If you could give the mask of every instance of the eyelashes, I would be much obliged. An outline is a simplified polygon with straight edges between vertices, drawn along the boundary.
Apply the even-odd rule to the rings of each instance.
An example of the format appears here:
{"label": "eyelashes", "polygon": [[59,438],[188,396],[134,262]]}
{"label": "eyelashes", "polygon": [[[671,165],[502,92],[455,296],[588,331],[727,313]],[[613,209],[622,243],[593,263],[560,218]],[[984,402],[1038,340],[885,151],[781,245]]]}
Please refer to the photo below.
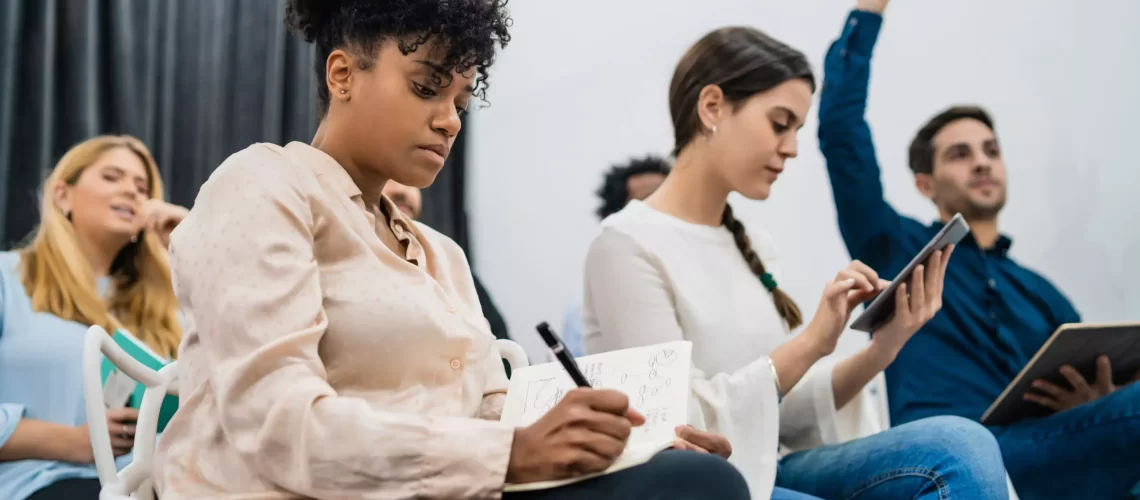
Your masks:
{"label": "eyelashes", "polygon": [[[424,99],[430,99],[439,96],[439,93],[435,90],[418,82],[412,82],[415,93],[420,97]],[[457,105],[456,110],[458,117],[462,119],[468,114],[468,109]]]}
{"label": "eyelashes", "polygon": [[437,96],[438,94],[436,91],[428,87],[417,82],[413,82],[413,87],[418,95],[424,98],[428,98]]}

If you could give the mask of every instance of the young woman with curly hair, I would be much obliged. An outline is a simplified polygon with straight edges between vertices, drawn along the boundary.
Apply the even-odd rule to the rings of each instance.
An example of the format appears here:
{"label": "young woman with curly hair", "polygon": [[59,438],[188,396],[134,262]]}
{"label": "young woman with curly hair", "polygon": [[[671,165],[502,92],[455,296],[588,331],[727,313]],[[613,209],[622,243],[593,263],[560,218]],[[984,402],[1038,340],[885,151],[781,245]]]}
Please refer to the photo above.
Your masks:
{"label": "young woman with curly hair", "polygon": [[567,478],[605,470],[623,450],[632,427],[645,421],[619,392],[599,390],[573,390],[545,416],[529,427],[516,428],[498,421],[507,382],[493,338],[482,316],[467,260],[454,241],[406,217],[381,192],[388,181],[422,188],[434,182],[461,127],[460,114],[487,89],[487,73],[497,49],[508,43],[509,14],[501,0],[293,1],[287,11],[289,23],[317,46],[318,93],[325,114],[312,144],[254,145],[228,158],[204,185],[190,215],[173,235],[171,254],[176,292],[191,317],[181,349],[181,408],[166,428],[156,461],[156,486],[162,499],[379,498],[749,498],[742,476],[720,456],[671,449],[638,467],[552,489],[503,494],[504,485]]}

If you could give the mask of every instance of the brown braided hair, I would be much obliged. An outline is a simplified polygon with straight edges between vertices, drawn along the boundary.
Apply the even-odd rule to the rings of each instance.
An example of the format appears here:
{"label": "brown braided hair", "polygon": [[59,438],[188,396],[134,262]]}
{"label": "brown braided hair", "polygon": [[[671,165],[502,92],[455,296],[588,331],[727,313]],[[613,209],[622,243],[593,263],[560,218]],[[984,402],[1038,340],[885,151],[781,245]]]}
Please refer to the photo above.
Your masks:
{"label": "brown braided hair", "polygon": [[791,297],[778,287],[776,282],[766,270],[762,261],[752,247],[750,239],[743,224],[734,217],[731,205],[726,204],[722,219],[722,223],[733,235],[735,243],[751,270],[762,282],[772,295],[777,311],[786,322],[789,329],[794,329],[802,325],[803,321],[802,313]]}

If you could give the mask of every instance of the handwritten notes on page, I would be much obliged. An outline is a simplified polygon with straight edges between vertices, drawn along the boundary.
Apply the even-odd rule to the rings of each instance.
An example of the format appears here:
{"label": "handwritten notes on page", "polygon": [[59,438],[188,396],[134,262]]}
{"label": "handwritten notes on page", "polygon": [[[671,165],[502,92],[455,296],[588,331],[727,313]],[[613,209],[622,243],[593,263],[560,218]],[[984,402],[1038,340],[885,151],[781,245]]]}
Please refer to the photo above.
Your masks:
{"label": "handwritten notes on page", "polygon": [[[688,414],[691,364],[691,342],[678,341],[645,347],[627,349],[577,358],[578,366],[594,388],[613,389],[624,393],[629,397],[631,406],[646,416],[646,423],[632,431],[625,453],[606,473],[643,463],[655,454],[671,445],[675,437],[675,427],[686,423]],[[526,426],[536,421],[557,404],[575,385],[560,363],[552,362],[519,369],[512,373],[501,421],[517,426]],[[520,485],[507,491],[553,487],[555,483],[539,485]]]}

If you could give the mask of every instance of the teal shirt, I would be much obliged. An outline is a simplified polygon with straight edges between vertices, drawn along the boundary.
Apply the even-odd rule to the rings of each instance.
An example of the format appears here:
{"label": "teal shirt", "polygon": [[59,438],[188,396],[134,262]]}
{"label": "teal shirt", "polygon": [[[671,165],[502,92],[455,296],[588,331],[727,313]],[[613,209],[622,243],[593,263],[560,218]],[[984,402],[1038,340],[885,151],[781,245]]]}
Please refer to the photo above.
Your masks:
{"label": "teal shirt", "polygon": [[[19,255],[13,252],[0,252],[0,448],[6,443],[21,419],[25,418],[78,427],[86,422],[82,383],[82,354],[87,325],[65,320],[51,314],[34,312],[28,295],[22,285],[18,269]],[[96,478],[97,474],[93,464],[76,464],[40,460],[0,461],[0,499],[22,500],[39,490],[57,481],[76,478]],[[131,461],[130,454],[116,460],[120,469]],[[103,278],[98,284],[101,294],[110,281]]]}

